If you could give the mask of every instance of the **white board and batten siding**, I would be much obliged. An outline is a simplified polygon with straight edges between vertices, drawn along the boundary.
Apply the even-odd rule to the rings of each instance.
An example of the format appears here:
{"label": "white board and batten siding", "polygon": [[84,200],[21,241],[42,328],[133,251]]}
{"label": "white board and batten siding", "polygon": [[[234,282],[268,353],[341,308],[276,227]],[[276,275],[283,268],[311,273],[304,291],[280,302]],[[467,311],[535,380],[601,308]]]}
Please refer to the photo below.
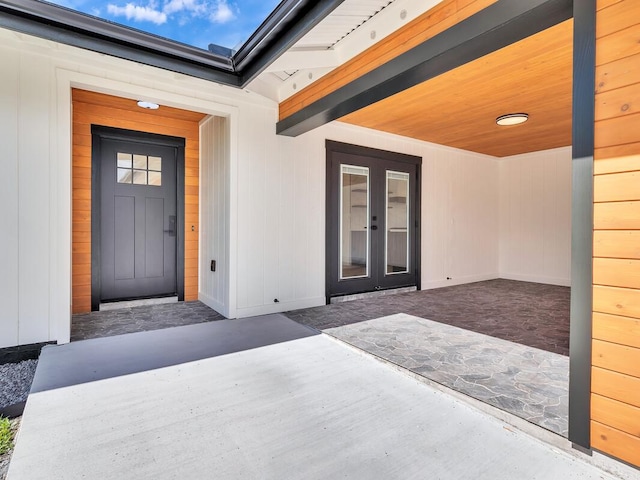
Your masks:
{"label": "white board and batten siding", "polygon": [[[70,329],[71,239],[71,86],[131,98],[144,97],[165,105],[209,114],[214,118],[201,122],[200,299],[230,317],[240,317],[324,304],[325,292],[325,139],[422,156],[421,288],[427,288],[497,278],[500,252],[500,163],[499,159],[334,122],[296,138],[276,136],[277,104],[258,95],[239,90],[0,29],[0,72],[0,137],[2,148],[0,196],[6,207],[2,209],[0,296],[0,347],[51,340],[68,341]],[[217,260],[217,272],[210,272],[210,260]],[[224,136],[229,143],[219,144]]]}
{"label": "white board and batten siding", "polygon": [[55,300],[50,299],[52,294],[69,292],[68,287],[60,292],[51,292],[53,268],[57,257],[52,240],[56,226],[52,224],[50,194],[57,188],[48,156],[56,134],[51,125],[51,106],[56,104],[52,98],[55,94],[54,85],[50,84],[51,63],[44,59],[35,62],[29,55],[16,50],[3,50],[0,74],[0,198],[3,206],[0,215],[0,291],[2,308],[0,314],[0,347],[38,342],[50,339],[49,310]]}
{"label": "white board and batten siding", "polygon": [[571,255],[571,147],[562,148],[507,157],[500,159],[500,251],[499,270],[501,278],[569,286],[571,279],[570,259]]}
{"label": "white board and batten siding", "polygon": [[[200,236],[199,269],[200,273],[199,292],[200,299],[219,312],[228,317],[230,312],[229,296],[230,220],[229,216],[230,194],[229,127],[227,119],[216,116],[211,116],[204,119],[200,125]],[[211,261],[215,261],[215,272],[211,271]]]}

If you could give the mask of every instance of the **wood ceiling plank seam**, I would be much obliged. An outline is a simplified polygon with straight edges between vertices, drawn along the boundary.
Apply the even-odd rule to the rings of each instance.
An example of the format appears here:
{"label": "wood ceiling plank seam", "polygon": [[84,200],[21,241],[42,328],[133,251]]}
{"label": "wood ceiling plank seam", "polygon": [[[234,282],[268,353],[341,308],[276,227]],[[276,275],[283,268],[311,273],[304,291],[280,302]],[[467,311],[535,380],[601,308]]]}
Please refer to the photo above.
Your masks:
{"label": "wood ceiling plank seam", "polygon": [[596,39],[599,39],[610,34],[623,30],[630,27],[637,26],[640,22],[637,16],[637,3],[627,1],[614,4],[598,12],[598,20],[596,26]]}
{"label": "wood ceiling plank seam", "polygon": [[607,91],[637,83],[640,78],[640,52],[638,54],[610,62],[596,67],[596,96]]}
{"label": "wood ceiling plank seam", "polygon": [[596,66],[604,65],[611,62],[635,55],[640,53],[640,44],[637,25],[635,25],[610,34],[603,37],[598,40],[598,48],[596,51]]}

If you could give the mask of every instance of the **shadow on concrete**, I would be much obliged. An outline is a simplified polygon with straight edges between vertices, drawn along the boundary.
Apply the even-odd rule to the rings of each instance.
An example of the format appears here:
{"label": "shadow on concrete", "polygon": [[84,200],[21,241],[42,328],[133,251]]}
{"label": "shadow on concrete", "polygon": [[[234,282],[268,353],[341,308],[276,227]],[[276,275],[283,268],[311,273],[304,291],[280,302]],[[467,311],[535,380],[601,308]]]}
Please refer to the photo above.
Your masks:
{"label": "shadow on concrete", "polygon": [[62,345],[46,346],[42,350],[30,393],[34,393],[146,371],[262,347],[317,335],[318,331],[293,321],[280,314],[262,316],[235,320],[223,320],[151,331],[80,341]]}

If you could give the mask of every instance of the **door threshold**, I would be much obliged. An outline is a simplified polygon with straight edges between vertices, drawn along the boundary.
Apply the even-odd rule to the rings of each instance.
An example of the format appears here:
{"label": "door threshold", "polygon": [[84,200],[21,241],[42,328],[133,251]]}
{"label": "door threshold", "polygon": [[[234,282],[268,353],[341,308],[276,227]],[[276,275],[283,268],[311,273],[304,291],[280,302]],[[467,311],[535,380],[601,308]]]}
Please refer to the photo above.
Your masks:
{"label": "door threshold", "polygon": [[330,304],[334,304],[357,300],[397,294],[404,293],[412,292],[417,290],[417,286],[413,286],[409,287],[405,287],[380,290],[369,292],[332,297],[330,299]]}
{"label": "door threshold", "polygon": [[99,311],[108,311],[120,309],[144,306],[159,305],[163,304],[176,303],[178,302],[178,296],[174,296],[170,297],[154,298],[123,301],[114,302],[106,303],[101,303],[99,306]]}

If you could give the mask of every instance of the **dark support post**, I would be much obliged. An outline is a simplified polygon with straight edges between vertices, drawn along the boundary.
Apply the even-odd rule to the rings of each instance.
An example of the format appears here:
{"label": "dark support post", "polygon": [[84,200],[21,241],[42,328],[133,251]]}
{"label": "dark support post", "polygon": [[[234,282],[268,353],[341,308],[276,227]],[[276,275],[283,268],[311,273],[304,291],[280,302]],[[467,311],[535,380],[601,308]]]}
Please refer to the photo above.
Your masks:
{"label": "dark support post", "polygon": [[590,448],[590,401],[591,379],[592,303],[593,213],[593,173],[594,151],[595,32],[596,0],[573,0],[574,20],[573,122],[572,183],[572,249],[570,345],[569,424],[569,440],[580,447]]}

